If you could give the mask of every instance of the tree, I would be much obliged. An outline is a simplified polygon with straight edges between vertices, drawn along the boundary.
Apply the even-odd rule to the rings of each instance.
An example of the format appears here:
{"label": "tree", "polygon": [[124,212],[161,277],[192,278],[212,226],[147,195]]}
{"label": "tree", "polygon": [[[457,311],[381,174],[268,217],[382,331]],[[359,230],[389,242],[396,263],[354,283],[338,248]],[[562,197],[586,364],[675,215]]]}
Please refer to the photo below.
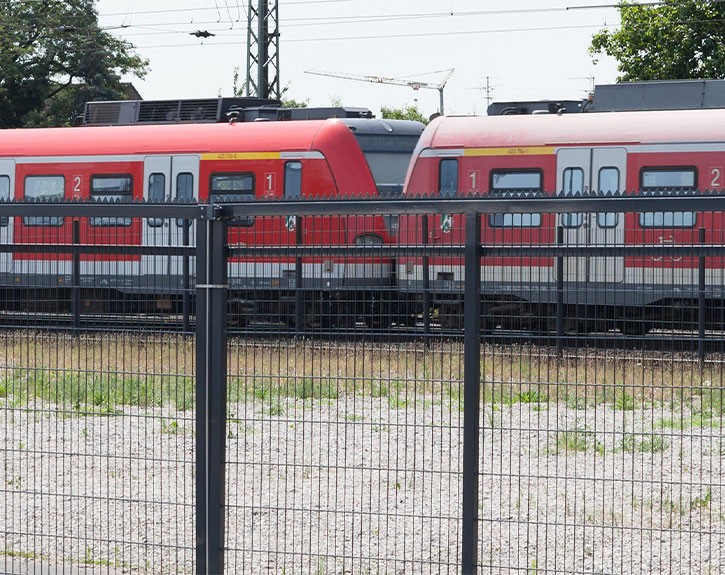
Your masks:
{"label": "tree", "polygon": [[392,119],[415,120],[427,124],[428,120],[423,115],[415,105],[407,105],[403,108],[396,108],[381,106],[381,114],[384,119]]}
{"label": "tree", "polygon": [[725,78],[725,3],[705,0],[667,0],[663,4],[652,5],[623,2],[619,5],[621,25],[618,31],[602,30],[594,35],[589,51],[593,56],[604,53],[618,59],[619,81],[634,81],[680,79]]}
{"label": "tree", "polygon": [[142,79],[147,71],[148,62],[134,53],[131,45],[110,35],[99,27],[95,0],[18,0],[0,2],[0,127],[69,125],[82,112],[85,102],[92,100],[123,99],[122,75],[130,73]]}

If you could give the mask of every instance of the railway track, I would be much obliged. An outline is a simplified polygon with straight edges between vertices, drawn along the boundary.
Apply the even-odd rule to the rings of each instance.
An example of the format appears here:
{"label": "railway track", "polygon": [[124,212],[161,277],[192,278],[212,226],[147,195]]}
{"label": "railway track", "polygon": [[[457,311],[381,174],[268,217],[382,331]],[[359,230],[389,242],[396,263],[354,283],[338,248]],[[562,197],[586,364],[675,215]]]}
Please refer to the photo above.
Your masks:
{"label": "railway track", "polygon": [[[559,334],[555,332],[539,333],[524,331],[497,329],[482,334],[482,342],[500,346],[534,346],[543,348],[566,349],[587,348],[593,350],[665,350],[706,353],[725,352],[725,332],[707,331],[702,338],[695,331],[653,330],[645,335],[633,336],[614,331],[584,334],[571,333]],[[23,329],[66,332],[165,332],[194,334],[196,327],[195,314],[144,313],[122,314],[99,313],[76,315],[69,313],[57,313],[0,311],[0,326],[4,329]],[[364,341],[389,343],[458,341],[463,339],[464,331],[446,328],[434,322],[425,325],[421,320],[414,326],[397,325],[372,328],[362,323],[342,329],[314,326],[297,329],[281,322],[256,321],[240,326],[232,324],[228,326],[228,336],[264,340],[301,337],[312,340],[350,342]]]}

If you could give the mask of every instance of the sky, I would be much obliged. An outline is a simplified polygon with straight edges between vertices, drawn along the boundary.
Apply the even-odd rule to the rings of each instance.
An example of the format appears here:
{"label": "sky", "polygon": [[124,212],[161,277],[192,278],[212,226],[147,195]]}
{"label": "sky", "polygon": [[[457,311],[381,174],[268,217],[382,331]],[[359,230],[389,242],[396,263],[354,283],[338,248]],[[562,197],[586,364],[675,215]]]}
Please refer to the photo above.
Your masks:
{"label": "sky", "polygon": [[[382,106],[400,108],[414,104],[426,116],[438,111],[440,96],[437,86],[451,73],[443,89],[445,114],[484,114],[490,101],[511,101],[584,98],[594,85],[615,83],[617,75],[616,61],[604,55],[596,63],[587,51],[593,34],[604,28],[615,30],[620,21],[616,3],[603,0],[353,0],[279,0],[279,75],[286,97],[317,106],[343,105],[369,108],[378,116]],[[238,68],[242,83],[246,75],[247,43],[247,0],[97,0],[100,25],[110,33],[131,42],[139,55],[149,60],[149,72],[144,80],[129,77],[144,99],[210,98],[233,95],[234,70]],[[422,82],[431,87],[421,89],[312,74],[308,71]],[[204,30],[215,35],[201,40],[190,33]]]}

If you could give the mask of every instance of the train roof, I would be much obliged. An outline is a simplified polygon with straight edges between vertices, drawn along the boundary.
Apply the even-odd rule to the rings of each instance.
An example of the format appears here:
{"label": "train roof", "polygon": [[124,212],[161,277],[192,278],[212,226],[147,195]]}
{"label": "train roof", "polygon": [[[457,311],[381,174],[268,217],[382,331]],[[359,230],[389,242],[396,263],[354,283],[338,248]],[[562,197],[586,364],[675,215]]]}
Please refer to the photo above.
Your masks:
{"label": "train roof", "polygon": [[324,149],[331,141],[339,142],[341,138],[354,142],[354,138],[348,127],[341,120],[310,120],[302,122],[280,122],[143,125],[59,128],[17,129],[0,131],[0,157],[38,156],[75,156],[137,154],[185,154],[210,152],[303,151]]}
{"label": "train roof", "polygon": [[496,116],[453,116],[439,117],[429,124],[419,141],[418,150],[426,148],[501,148],[547,146],[570,146],[644,144],[683,142],[702,143],[725,141],[725,109],[699,109],[693,110],[633,112],[604,112],[596,114],[555,114]]}
{"label": "train roof", "polygon": [[368,134],[379,134],[420,135],[423,131],[425,127],[424,123],[412,120],[384,119],[355,119],[352,118],[340,120],[344,123],[355,133]]}

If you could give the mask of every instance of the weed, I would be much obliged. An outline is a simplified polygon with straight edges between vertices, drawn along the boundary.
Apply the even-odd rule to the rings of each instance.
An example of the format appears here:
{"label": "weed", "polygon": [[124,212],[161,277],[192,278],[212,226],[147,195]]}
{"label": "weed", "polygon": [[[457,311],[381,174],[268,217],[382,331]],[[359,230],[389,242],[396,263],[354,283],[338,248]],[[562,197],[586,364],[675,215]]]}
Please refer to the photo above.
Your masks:
{"label": "weed", "polygon": [[169,422],[163,421],[161,423],[161,433],[166,434],[175,435],[184,433],[184,428],[179,425],[178,421],[174,420]]}
{"label": "weed", "polygon": [[678,418],[660,418],[655,424],[655,428],[667,428],[679,430],[684,430],[692,428],[718,428],[722,427],[722,422],[718,419],[712,419],[712,412],[703,412],[689,416],[683,415]]}
{"label": "weed", "polygon": [[282,416],[284,413],[284,408],[278,403],[271,403],[268,408],[263,411],[268,415],[275,416]]}
{"label": "weed", "polygon": [[614,409],[620,411],[631,411],[635,409],[635,400],[633,396],[622,390],[621,392],[615,392],[614,404],[613,405]]}
{"label": "weed", "polygon": [[370,396],[374,398],[378,398],[387,397],[389,394],[389,388],[380,381],[369,381]]}
{"label": "weed", "polygon": [[403,409],[407,407],[408,403],[405,399],[402,398],[398,395],[388,397],[388,404],[391,409]]}
{"label": "weed", "polygon": [[690,503],[690,510],[700,509],[704,509],[709,507],[712,500],[712,492],[709,487],[704,497],[697,497],[693,499]]}
{"label": "weed", "polygon": [[588,442],[592,432],[579,428],[569,431],[556,432],[556,443],[558,450],[563,451],[585,452],[588,448]]}
{"label": "weed", "polygon": [[300,382],[296,382],[293,388],[293,397],[301,399],[337,399],[339,395],[338,391],[331,380],[316,380],[312,378],[305,378]]}
{"label": "weed", "polygon": [[646,438],[639,442],[637,446],[637,450],[642,453],[657,453],[662,452],[666,450],[668,446],[663,437],[655,435]]}
{"label": "weed", "polygon": [[542,394],[535,390],[528,390],[518,393],[513,399],[514,402],[527,403],[545,403],[548,401],[548,397]]}

